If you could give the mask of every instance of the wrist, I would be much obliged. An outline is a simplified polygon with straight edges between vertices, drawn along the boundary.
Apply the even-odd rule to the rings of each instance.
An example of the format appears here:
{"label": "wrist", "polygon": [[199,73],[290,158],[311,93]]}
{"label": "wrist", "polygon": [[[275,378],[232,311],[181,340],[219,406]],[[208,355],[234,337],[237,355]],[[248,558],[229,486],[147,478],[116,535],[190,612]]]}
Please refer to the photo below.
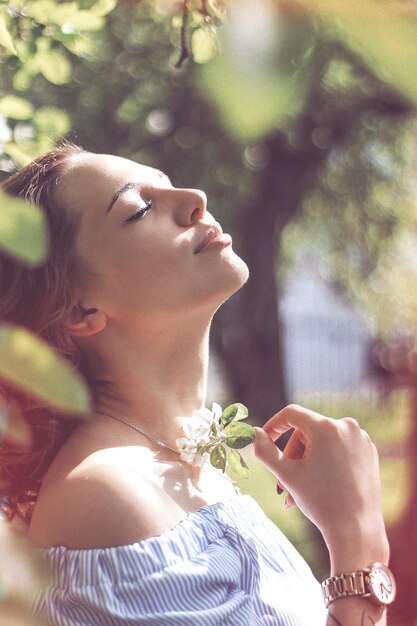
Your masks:
{"label": "wrist", "polygon": [[380,563],[374,563],[368,567],[359,569],[352,572],[346,572],[331,577],[322,582],[322,588],[323,597],[326,608],[333,602],[343,600],[347,598],[352,598],[370,601],[373,605],[383,609],[394,601],[396,594],[396,586],[395,579],[389,568]]}
{"label": "wrist", "polygon": [[389,556],[389,545],[385,529],[383,522],[369,526],[368,524],[361,524],[354,520],[349,520],[349,524],[344,527],[339,527],[336,535],[324,537],[329,551],[331,567],[331,575],[336,575],[342,572],[352,571],[369,566],[370,564],[378,562],[388,566]]}

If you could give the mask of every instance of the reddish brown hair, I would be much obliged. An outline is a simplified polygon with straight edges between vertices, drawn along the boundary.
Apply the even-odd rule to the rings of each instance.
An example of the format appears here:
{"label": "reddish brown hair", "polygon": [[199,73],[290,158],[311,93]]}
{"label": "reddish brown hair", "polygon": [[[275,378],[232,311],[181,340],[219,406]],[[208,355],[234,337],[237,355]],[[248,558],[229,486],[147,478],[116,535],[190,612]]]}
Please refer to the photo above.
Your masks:
{"label": "reddish brown hair", "polygon": [[[74,254],[73,246],[78,227],[77,219],[66,210],[65,205],[56,190],[61,175],[76,157],[86,153],[83,149],[69,142],[65,142],[47,154],[39,158],[4,181],[0,187],[5,193],[23,198],[41,207],[46,216],[49,227],[50,250],[47,262],[39,268],[31,269],[0,253],[0,320],[24,326],[43,338],[76,365],[79,358],[75,347],[67,331],[65,322],[70,311],[72,299],[71,289],[77,279],[80,269]],[[0,381],[0,391],[7,401],[18,402],[32,428],[33,440],[31,448],[26,450],[0,440],[0,493],[3,511],[10,520],[16,515],[28,522],[44,475],[57,451],[72,430],[75,420],[62,418],[50,408],[43,406],[13,389]]]}

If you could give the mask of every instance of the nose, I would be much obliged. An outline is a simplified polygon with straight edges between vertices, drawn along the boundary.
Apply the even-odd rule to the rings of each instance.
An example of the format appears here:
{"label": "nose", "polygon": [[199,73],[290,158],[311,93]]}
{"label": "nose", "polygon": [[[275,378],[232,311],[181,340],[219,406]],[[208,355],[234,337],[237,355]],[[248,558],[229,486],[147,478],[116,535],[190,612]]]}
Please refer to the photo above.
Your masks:
{"label": "nose", "polygon": [[183,227],[189,227],[203,218],[207,209],[207,196],[203,191],[194,189],[182,189],[177,191],[179,191],[179,195],[175,213],[176,222]]}

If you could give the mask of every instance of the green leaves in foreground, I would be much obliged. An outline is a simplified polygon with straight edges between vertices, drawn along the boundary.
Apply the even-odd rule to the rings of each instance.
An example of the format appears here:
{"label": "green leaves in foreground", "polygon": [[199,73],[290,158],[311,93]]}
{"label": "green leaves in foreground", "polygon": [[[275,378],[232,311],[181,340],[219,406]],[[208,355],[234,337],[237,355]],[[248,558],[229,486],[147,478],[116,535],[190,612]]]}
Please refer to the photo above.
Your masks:
{"label": "green leaves in foreground", "polygon": [[227,446],[234,449],[238,449],[243,448],[249,445],[253,442],[255,433],[254,429],[251,425],[243,423],[235,422],[231,422],[224,430],[224,432],[227,436],[225,442]]}
{"label": "green leaves in foreground", "polygon": [[45,626],[44,621],[34,616],[33,611],[33,603],[38,593],[49,584],[49,573],[44,560],[41,556],[28,542],[25,536],[5,522],[0,520],[0,541],[2,557],[0,561],[0,623],[4,626]]}
{"label": "green leaves in foreground", "polygon": [[226,427],[232,420],[236,421],[248,418],[248,409],[243,404],[239,403],[235,403],[228,406],[223,412],[220,418],[221,423]]}
{"label": "green leaves in foreground", "polygon": [[236,403],[225,408],[220,418],[220,423],[217,434],[221,435],[222,443],[218,443],[211,451],[210,456],[210,462],[215,468],[220,469],[224,472],[227,468],[233,474],[238,477],[247,478],[249,473],[249,469],[243,457],[237,450],[245,447],[253,443],[255,436],[255,429],[250,425],[239,421],[248,418],[248,409],[242,404]]}
{"label": "green leaves in foreground", "polygon": [[40,399],[66,413],[83,414],[88,412],[90,408],[90,402],[88,390],[78,374],[45,343],[23,328],[6,325],[0,325],[0,376],[18,388]]}
{"label": "green leaves in foreground", "polygon": [[37,266],[44,262],[47,256],[48,246],[46,223],[44,216],[39,208],[20,199],[0,192],[0,248],[7,254],[30,266]]}
{"label": "green leaves in foreground", "polygon": [[215,448],[213,448],[210,454],[210,462],[213,467],[220,469],[224,472],[226,467],[226,451],[223,445],[218,444]]}

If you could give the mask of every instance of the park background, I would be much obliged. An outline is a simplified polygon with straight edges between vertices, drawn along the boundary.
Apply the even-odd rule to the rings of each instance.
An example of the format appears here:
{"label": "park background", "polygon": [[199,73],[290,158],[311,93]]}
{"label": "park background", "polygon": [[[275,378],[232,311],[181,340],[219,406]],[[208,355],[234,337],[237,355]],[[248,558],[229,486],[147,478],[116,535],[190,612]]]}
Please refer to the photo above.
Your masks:
{"label": "park background", "polygon": [[[0,177],[4,177],[66,137],[92,151],[116,154],[158,167],[169,175],[175,186],[204,188],[209,198],[208,208],[234,238],[234,247],[248,263],[252,275],[247,285],[220,309],[213,323],[208,403],[240,401],[249,408],[250,422],[259,425],[291,401],[335,417],[353,416],[370,432],[380,451],[384,510],[392,547],[391,565],[399,584],[398,599],[389,614],[391,626],[416,626],[417,620],[414,567],[417,550],[417,131],[417,9],[413,1],[253,0],[118,0],[0,0]],[[275,495],[275,481],[248,456],[250,477],[240,482],[241,490],[252,494],[306,557],[319,579],[327,576],[327,557],[319,534],[296,510],[284,511],[283,498]],[[0,375],[65,409],[56,389],[77,395],[59,368],[33,357],[33,376],[9,339],[16,330],[2,325]],[[4,604],[9,626],[29,623],[24,601],[39,564],[6,535],[3,539],[0,579],[11,580]],[[22,234],[13,222],[3,197],[0,208],[0,244],[10,253],[30,263],[35,231]],[[25,563],[26,573],[13,592]],[[29,351],[38,349],[26,338]],[[16,415],[17,429],[25,427]]]}

